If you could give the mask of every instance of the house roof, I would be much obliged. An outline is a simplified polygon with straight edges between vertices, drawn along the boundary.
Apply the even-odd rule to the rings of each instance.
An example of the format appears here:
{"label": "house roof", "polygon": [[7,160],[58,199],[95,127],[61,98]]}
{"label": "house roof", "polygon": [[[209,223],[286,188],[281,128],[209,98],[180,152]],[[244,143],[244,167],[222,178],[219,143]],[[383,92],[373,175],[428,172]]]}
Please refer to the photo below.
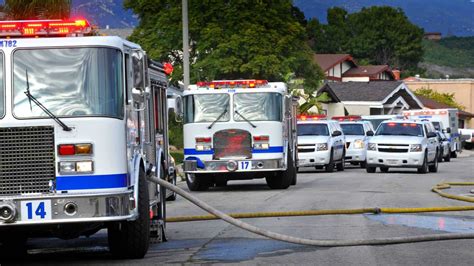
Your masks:
{"label": "house roof", "polygon": [[[426,108],[433,109],[438,109],[453,108],[453,107],[443,103],[438,102],[432,99],[422,96],[417,96],[417,97],[423,104]],[[474,116],[474,114],[462,110],[458,110],[461,117],[466,117],[473,118]]]}
{"label": "house roof", "polygon": [[358,66],[354,68],[352,68],[343,74],[343,77],[359,77],[374,76],[380,73],[385,72],[386,72],[394,78],[393,74],[390,70],[390,69],[388,65],[370,65],[366,66]]}
{"label": "house roof", "polygon": [[[384,100],[396,90],[403,82],[397,81],[372,81],[370,82],[334,82],[328,83],[321,88],[322,91],[325,91],[325,87],[327,91],[333,90],[332,91],[337,97],[341,101],[375,101],[379,102]],[[327,90],[328,87],[331,90]]]}
{"label": "house roof", "polygon": [[323,71],[325,72],[341,62],[347,61],[351,62],[354,66],[356,65],[351,55],[349,54],[314,54],[313,58]]}

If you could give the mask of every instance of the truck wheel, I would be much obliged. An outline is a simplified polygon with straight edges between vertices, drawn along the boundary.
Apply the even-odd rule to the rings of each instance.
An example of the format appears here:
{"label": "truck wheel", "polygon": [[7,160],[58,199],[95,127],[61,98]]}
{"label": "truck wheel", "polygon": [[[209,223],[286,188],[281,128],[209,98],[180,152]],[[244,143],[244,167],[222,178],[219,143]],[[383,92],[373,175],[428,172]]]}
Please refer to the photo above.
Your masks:
{"label": "truck wheel", "polygon": [[386,173],[389,171],[389,167],[380,167],[381,172]]}
{"label": "truck wheel", "polygon": [[376,171],[376,167],[366,167],[366,172],[369,173],[375,173]]}
{"label": "truck wheel", "polygon": [[132,259],[136,259],[143,258],[148,251],[150,238],[150,222],[149,211],[150,209],[149,202],[148,183],[147,183],[144,170],[140,167],[138,189],[138,218],[134,221],[127,221],[110,224],[108,228],[108,241],[110,250],[114,257]]}
{"label": "truck wheel", "polygon": [[[171,195],[166,199],[169,201],[175,201],[177,197],[177,193],[173,191]],[[177,183],[177,177],[176,170],[173,175],[172,182],[172,183],[175,187]]]}
{"label": "truck wheel", "polygon": [[429,165],[429,172],[434,172],[435,174],[438,170],[438,163],[439,161],[438,156],[440,155],[436,154],[436,158],[434,159],[433,164]]}
{"label": "truck wheel", "polygon": [[418,173],[424,174],[428,172],[429,171],[428,166],[428,160],[426,152],[425,154],[422,166],[417,169]]}
{"label": "truck wheel", "polygon": [[214,182],[216,187],[226,187],[227,185],[228,180],[222,175],[216,174],[214,174]]}
{"label": "truck wheel", "polygon": [[209,178],[208,178],[201,174],[186,174],[186,182],[188,187],[190,191],[204,191],[208,189],[210,185]]}
{"label": "truck wheel", "polygon": [[333,160],[333,150],[331,150],[331,153],[329,162],[325,167],[325,171],[328,172],[333,172],[335,167],[335,164]]}
{"label": "truck wheel", "polygon": [[287,168],[285,171],[277,172],[275,176],[266,177],[266,181],[268,186],[272,189],[287,189],[292,183],[294,179],[296,183],[296,171],[292,157],[288,155],[287,163]]}

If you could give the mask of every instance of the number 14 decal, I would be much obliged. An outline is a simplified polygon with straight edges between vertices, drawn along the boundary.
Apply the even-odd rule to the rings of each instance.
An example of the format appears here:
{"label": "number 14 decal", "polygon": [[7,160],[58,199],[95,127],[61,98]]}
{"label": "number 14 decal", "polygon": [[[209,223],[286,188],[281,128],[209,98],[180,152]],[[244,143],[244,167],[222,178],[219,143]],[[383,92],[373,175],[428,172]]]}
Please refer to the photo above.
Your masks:
{"label": "number 14 decal", "polygon": [[21,207],[21,212],[22,220],[50,220],[51,218],[51,201],[47,200],[35,200],[31,201],[26,201],[22,202]]}

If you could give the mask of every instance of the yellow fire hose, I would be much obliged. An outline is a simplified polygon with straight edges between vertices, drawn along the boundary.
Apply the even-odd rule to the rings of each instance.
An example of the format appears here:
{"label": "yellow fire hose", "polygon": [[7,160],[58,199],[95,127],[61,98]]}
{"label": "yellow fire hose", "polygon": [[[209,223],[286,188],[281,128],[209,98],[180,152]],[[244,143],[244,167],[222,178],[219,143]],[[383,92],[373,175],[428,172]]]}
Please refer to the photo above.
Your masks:
{"label": "yellow fire hose", "polygon": [[[288,217],[299,216],[308,216],[331,215],[341,215],[364,214],[373,214],[388,213],[392,214],[409,213],[436,212],[468,211],[474,211],[474,206],[449,206],[447,207],[433,207],[411,208],[372,208],[350,209],[313,210],[278,212],[264,212],[242,213],[233,213],[227,214],[231,217],[236,219],[253,218]],[[451,183],[446,183],[438,184],[431,190],[443,197],[469,202],[474,202],[474,197],[469,197],[449,194],[441,191],[443,189],[447,189],[453,186],[474,186],[474,183],[466,183],[455,182]],[[198,215],[194,216],[184,216],[170,217],[166,219],[166,222],[188,222],[193,221],[216,220],[221,218],[212,215]]]}
{"label": "yellow fire hose", "polygon": [[[324,247],[356,246],[367,245],[382,245],[434,241],[461,239],[474,239],[474,233],[453,233],[435,234],[415,236],[398,237],[374,239],[358,240],[317,240],[294,237],[273,232],[265,229],[259,228],[232,217],[214,208],[192,195],[164,180],[153,177],[149,177],[149,180],[175,192],[199,207],[211,214],[213,218],[217,217],[235,226],[253,233],[273,239],[290,243],[315,246]],[[406,209],[409,210],[413,213],[413,209]],[[444,188],[437,187],[438,190]],[[443,208],[451,208],[449,207],[440,207]],[[424,208],[427,210],[431,208]],[[453,185],[452,183],[448,185]]]}

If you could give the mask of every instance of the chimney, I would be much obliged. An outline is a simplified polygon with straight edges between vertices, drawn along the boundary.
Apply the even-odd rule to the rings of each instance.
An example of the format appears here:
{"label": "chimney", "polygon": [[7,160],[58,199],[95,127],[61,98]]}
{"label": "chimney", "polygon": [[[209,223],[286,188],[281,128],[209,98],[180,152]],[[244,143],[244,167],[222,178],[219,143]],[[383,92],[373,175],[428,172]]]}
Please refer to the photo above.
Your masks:
{"label": "chimney", "polygon": [[393,70],[392,71],[392,72],[394,76],[395,80],[400,80],[400,70],[395,69]]}

